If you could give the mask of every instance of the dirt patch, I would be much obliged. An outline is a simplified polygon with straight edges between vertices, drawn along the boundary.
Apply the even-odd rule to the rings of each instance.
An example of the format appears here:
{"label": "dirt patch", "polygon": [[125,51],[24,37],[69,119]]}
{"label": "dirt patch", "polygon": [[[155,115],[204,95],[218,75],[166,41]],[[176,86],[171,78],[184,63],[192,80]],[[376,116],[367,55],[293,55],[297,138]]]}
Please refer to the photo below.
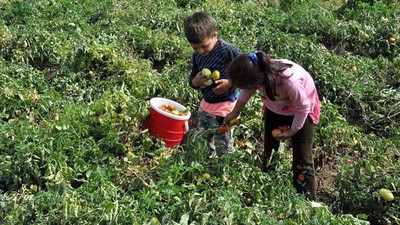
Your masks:
{"label": "dirt patch", "polygon": [[195,128],[197,128],[198,124],[197,118],[196,116],[192,116],[189,121],[189,127],[190,129]]}
{"label": "dirt patch", "polygon": [[336,159],[329,159],[321,165],[320,166],[316,166],[316,201],[326,203],[327,205],[331,205],[335,200],[335,198],[332,193],[333,190],[335,186],[335,180],[338,173],[338,163]]}

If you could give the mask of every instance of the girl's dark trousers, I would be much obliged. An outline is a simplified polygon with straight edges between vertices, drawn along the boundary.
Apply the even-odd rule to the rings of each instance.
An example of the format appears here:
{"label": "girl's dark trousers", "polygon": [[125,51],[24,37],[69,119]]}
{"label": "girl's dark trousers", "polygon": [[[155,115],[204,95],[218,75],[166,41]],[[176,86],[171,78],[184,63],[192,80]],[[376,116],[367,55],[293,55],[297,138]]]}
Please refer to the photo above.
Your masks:
{"label": "girl's dark trousers", "polygon": [[[315,126],[312,122],[311,118],[308,116],[303,126],[295,135],[291,137],[291,142],[293,149],[293,163],[292,161],[293,178],[292,182],[298,193],[304,194],[310,200],[314,200],[315,196],[315,174],[313,156],[313,148],[314,128]],[[294,116],[286,116],[278,114],[266,109],[264,117],[265,117],[264,153],[263,160],[263,168],[266,173],[274,169],[270,164],[272,150],[278,151],[280,142],[274,138],[271,133],[274,129],[278,128],[284,125],[291,126]]]}

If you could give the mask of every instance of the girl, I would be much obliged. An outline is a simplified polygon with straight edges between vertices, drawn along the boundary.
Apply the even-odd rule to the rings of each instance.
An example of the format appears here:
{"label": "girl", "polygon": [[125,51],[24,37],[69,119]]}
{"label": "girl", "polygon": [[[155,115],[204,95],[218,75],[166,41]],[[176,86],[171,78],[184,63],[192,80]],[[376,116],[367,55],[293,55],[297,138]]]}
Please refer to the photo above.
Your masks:
{"label": "girl", "polygon": [[[238,117],[247,102],[257,89],[261,92],[264,107],[265,127],[263,164],[264,172],[274,169],[268,166],[273,149],[278,150],[280,142],[278,141],[291,138],[293,149],[293,184],[298,193],[303,193],[309,200],[314,200],[315,196],[315,186],[314,182],[315,176],[313,156],[313,147],[314,127],[319,122],[320,112],[320,105],[317,91],[313,80],[309,73],[299,65],[286,59],[272,59],[264,51],[256,51],[253,53],[240,55],[231,62],[228,68],[228,77],[233,85],[241,89],[239,99],[232,112],[226,116],[224,122],[226,123],[232,119]],[[272,135],[273,130],[285,125],[291,126],[290,128],[277,135]]]}

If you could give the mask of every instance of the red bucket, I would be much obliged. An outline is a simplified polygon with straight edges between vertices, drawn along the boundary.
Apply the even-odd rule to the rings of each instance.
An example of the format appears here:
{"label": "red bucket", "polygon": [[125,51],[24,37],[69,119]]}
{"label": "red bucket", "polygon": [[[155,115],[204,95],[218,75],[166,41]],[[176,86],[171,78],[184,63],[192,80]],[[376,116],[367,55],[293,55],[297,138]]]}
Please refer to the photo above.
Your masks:
{"label": "red bucket", "polygon": [[184,134],[188,131],[189,128],[188,123],[191,115],[189,111],[185,116],[180,116],[171,114],[160,109],[159,107],[166,104],[174,106],[176,110],[181,111],[186,110],[186,107],[174,101],[168,99],[162,98],[156,98],[150,99],[150,104],[151,106],[149,110],[150,114],[146,125],[147,125],[150,134],[158,137],[164,140],[164,141],[168,147],[172,148],[180,144]]}

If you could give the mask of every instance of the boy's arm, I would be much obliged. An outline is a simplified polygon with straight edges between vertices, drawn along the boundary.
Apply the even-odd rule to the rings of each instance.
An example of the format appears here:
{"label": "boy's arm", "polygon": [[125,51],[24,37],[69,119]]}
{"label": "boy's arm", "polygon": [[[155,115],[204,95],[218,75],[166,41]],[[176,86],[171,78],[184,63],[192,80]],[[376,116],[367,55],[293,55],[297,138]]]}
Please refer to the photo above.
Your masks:
{"label": "boy's arm", "polygon": [[240,48],[239,50],[236,46],[235,47],[232,43],[229,49],[228,47],[227,56],[230,63],[235,57],[236,57],[241,54]]}
{"label": "boy's arm", "polygon": [[[222,95],[223,94],[227,91],[233,86],[231,82],[227,79],[220,79],[214,82],[218,85],[214,88],[213,87],[213,92],[216,94]],[[232,44],[228,44],[227,53],[227,57],[229,62],[230,62],[237,56],[241,54],[240,50]]]}
{"label": "boy's arm", "polygon": [[193,84],[193,79],[195,78],[199,71],[199,69],[196,63],[194,58],[194,54],[193,53],[192,60],[193,64],[191,72],[189,78],[189,84],[192,88],[197,89],[201,86],[197,86]]}

